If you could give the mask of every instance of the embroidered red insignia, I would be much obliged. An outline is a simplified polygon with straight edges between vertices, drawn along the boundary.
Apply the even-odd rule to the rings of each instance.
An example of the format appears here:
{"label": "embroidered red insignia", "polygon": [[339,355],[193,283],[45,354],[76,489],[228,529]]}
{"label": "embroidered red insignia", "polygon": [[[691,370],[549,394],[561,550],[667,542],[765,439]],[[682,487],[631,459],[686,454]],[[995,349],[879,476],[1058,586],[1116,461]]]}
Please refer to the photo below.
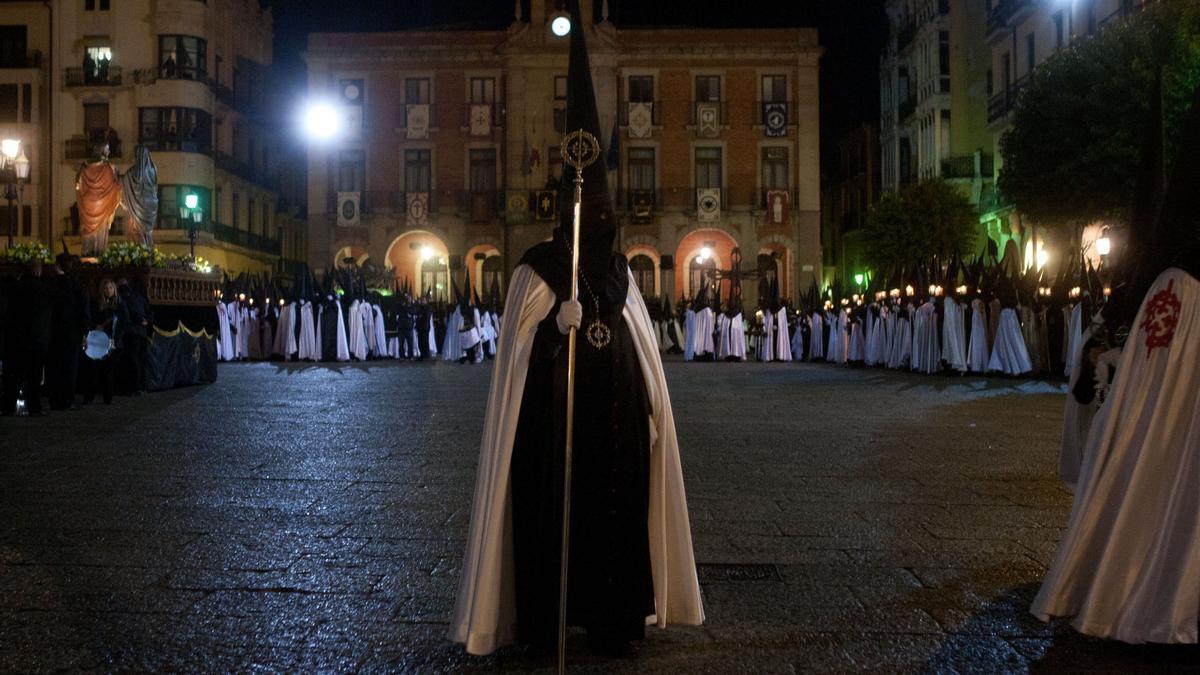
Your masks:
{"label": "embroidered red insignia", "polygon": [[1143,320],[1139,326],[1146,334],[1147,358],[1154,349],[1169,347],[1173,339],[1179,320],[1181,309],[1181,303],[1178,297],[1173,291],[1174,280],[1170,280],[1166,289],[1161,290],[1153,296],[1144,308]]}

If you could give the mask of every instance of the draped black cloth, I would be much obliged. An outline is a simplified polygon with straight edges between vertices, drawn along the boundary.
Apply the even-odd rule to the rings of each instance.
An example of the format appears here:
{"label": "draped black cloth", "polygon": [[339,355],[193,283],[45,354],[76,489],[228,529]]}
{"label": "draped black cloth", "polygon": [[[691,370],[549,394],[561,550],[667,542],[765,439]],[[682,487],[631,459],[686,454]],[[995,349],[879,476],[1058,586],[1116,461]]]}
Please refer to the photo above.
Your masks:
{"label": "draped black cloth", "polygon": [[[601,639],[629,640],[644,637],[645,618],[654,612],[648,528],[650,440],[648,426],[650,407],[633,337],[622,316],[628,290],[628,265],[623,255],[611,254],[608,270],[587,274],[587,283],[599,298],[599,317],[612,332],[612,341],[605,349],[596,349],[580,334],[577,343],[568,612],[569,624],[584,627]],[[568,340],[557,331],[556,319],[559,304],[569,296],[569,257],[564,244],[557,240],[531,248],[523,260],[554,290],[558,300],[536,332],[519,416],[512,461],[513,531],[518,637],[524,642],[549,646],[556,640],[557,629]],[[583,329],[597,317],[592,295],[580,283],[580,301],[584,307]]]}

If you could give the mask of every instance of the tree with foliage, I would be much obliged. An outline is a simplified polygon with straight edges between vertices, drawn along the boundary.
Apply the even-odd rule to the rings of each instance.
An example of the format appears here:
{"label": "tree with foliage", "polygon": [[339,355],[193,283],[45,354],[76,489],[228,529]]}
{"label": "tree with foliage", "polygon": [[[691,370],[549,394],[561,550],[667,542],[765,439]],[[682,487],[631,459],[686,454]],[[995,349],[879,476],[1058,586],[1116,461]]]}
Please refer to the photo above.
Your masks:
{"label": "tree with foliage", "polygon": [[965,257],[974,251],[977,212],[964,194],[954,186],[942,179],[935,179],[905,186],[897,191],[885,194],[873,205],[868,215],[864,236],[865,255],[870,265],[878,272],[906,269],[925,264],[932,258],[947,261],[956,256]]}
{"label": "tree with foliage", "polygon": [[1162,102],[1166,157],[1174,157],[1173,140],[1200,79],[1200,1],[1180,0],[1153,6],[1126,20],[1106,28],[1093,36],[1080,39],[1039,65],[1016,103],[1012,128],[1000,139],[1004,165],[999,178],[999,188],[1024,214],[1046,225],[1075,225],[1105,218],[1128,219],[1142,147],[1146,135],[1156,71],[1163,70]]}

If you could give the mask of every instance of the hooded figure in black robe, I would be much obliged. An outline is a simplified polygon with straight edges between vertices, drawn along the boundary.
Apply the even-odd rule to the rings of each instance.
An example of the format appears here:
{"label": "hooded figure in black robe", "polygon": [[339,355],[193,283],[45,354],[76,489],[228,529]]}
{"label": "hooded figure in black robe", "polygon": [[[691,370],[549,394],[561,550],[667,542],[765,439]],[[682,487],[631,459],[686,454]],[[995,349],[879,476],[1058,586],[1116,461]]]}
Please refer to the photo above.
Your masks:
{"label": "hooded figure in black robe", "polygon": [[[527,250],[514,274],[492,384],[469,542],[450,636],[478,655],[512,640],[553,648],[558,625],[569,329],[578,326],[570,526],[568,625],[585,627],[592,644],[605,652],[626,651],[629,641],[643,638],[648,616],[662,626],[670,622],[698,623],[703,619],[678,466],[652,470],[651,462],[678,457],[673,424],[650,435],[651,425],[669,419],[670,410],[648,313],[631,283],[626,258],[613,251],[615,227],[603,156],[584,169],[579,259],[579,302],[570,302],[573,195],[560,194],[561,216],[552,239]],[[583,129],[600,139],[600,129],[577,4],[573,3],[566,129]],[[608,343],[588,341],[588,329],[609,334]],[[571,188],[576,173],[568,165],[562,185]],[[502,498],[511,519],[490,506]],[[505,438],[512,438],[510,456]],[[661,504],[669,513],[663,522]],[[653,411],[649,391],[655,392]]]}

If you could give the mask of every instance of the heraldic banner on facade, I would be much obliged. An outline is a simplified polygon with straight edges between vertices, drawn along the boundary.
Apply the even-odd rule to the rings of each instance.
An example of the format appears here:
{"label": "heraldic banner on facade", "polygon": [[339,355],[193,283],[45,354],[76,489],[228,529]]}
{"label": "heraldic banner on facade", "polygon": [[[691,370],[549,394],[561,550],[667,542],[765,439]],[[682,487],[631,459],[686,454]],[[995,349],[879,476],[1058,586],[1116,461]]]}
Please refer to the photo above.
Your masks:
{"label": "heraldic banner on facade", "polygon": [[469,110],[469,132],[471,136],[489,136],[492,129],[492,105],[486,103],[482,104],[471,104]]}
{"label": "heraldic banner on facade", "polygon": [[788,114],[787,103],[783,102],[769,102],[763,104],[763,118],[764,132],[767,137],[783,137],[787,135]]}
{"label": "heraldic banner on facade", "polygon": [[719,136],[720,122],[720,104],[715,102],[708,103],[696,103],[696,121],[697,135],[701,137],[710,138],[715,138]]}
{"label": "heraldic banner on facade", "polygon": [[653,114],[652,102],[630,102],[628,110],[628,133],[631,138],[648,138],[652,136]]}
{"label": "heraldic banner on facade", "polygon": [[721,210],[721,188],[697,188],[697,220],[700,222],[715,222],[719,221]]}
{"label": "heraldic banner on facade", "polygon": [[528,221],[530,209],[529,204],[529,192],[520,190],[509,190],[506,197],[505,206],[506,204],[505,214],[506,222],[511,225],[525,224]]}
{"label": "heraldic banner on facade", "polygon": [[429,104],[407,104],[405,109],[406,113],[406,139],[424,139],[428,137],[429,121]]}
{"label": "heraldic banner on facade", "polygon": [[429,193],[425,192],[410,192],[406,194],[406,226],[411,228],[424,226],[427,222],[427,218],[429,207]]}
{"label": "heraldic banner on facade", "polygon": [[771,224],[784,224],[788,221],[789,203],[789,194],[787,190],[768,190],[766,194],[767,208],[767,221]]}
{"label": "heraldic banner on facade", "polygon": [[359,225],[359,206],[360,192],[338,192],[337,215],[337,224],[342,227],[355,226]]}

